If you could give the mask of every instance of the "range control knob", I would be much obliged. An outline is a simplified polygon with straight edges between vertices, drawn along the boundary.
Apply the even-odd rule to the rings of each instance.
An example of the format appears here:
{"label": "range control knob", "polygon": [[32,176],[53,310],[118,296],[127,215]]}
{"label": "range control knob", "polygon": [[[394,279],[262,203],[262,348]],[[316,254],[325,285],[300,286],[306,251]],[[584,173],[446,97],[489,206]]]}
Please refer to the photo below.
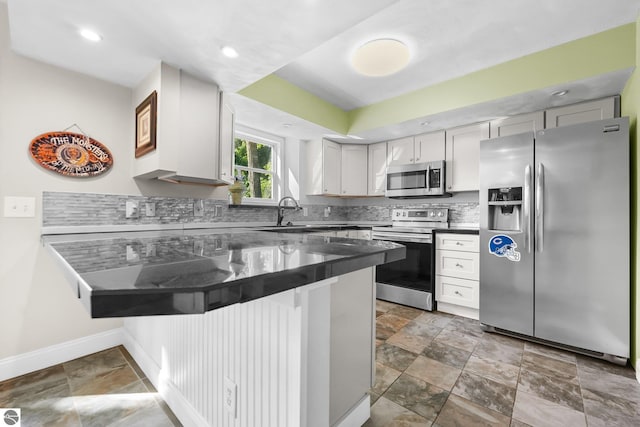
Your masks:
{"label": "range control knob", "polygon": [[429,214],[430,217],[435,217],[435,213],[434,211],[430,211]]}
{"label": "range control knob", "polygon": [[439,211],[437,214],[438,217],[443,217],[444,215],[442,211]]}

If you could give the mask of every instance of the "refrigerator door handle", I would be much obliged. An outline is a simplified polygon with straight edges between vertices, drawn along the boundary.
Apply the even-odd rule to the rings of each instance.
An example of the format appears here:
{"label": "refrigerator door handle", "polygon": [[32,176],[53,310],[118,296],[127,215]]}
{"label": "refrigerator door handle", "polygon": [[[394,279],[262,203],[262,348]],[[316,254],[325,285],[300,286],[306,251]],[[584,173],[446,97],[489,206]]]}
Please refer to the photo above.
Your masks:
{"label": "refrigerator door handle", "polygon": [[544,247],[544,172],[544,167],[541,162],[538,166],[536,181],[536,192],[535,196],[536,202],[536,250],[541,253]]}
{"label": "refrigerator door handle", "polygon": [[531,229],[531,185],[532,181],[531,172],[531,165],[528,164],[525,168],[524,177],[523,214],[523,218],[525,225],[525,244],[527,253],[531,253],[532,230]]}

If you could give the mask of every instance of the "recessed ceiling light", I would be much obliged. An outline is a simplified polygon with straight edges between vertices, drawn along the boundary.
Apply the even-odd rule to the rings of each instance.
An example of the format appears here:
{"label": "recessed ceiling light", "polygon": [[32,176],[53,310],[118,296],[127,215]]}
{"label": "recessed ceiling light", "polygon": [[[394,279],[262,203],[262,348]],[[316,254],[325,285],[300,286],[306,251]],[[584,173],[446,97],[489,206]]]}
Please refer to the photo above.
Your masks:
{"label": "recessed ceiling light", "polygon": [[288,128],[292,127],[292,124],[290,123],[285,123],[284,122],[283,127]]}
{"label": "recessed ceiling light", "polygon": [[87,40],[94,42],[97,42],[102,40],[102,36],[96,32],[92,30],[87,28],[82,28],[79,32],[81,36]]}
{"label": "recessed ceiling light", "polygon": [[423,121],[419,124],[422,126],[425,126],[429,124],[431,122],[427,121]]}
{"label": "recessed ceiling light", "polygon": [[553,96],[560,97],[564,96],[569,93],[569,90],[562,90],[554,92],[551,95]]}
{"label": "recessed ceiling light", "polygon": [[352,66],[357,72],[366,76],[377,77],[387,76],[395,73],[405,68],[409,61],[410,57],[410,53],[409,49],[403,42],[393,39],[378,39],[366,43],[358,48],[353,54],[351,60]]}
{"label": "recessed ceiling light", "polygon": [[236,58],[240,55],[238,53],[233,47],[229,46],[224,46],[221,48],[221,52],[227,57],[232,58]]}

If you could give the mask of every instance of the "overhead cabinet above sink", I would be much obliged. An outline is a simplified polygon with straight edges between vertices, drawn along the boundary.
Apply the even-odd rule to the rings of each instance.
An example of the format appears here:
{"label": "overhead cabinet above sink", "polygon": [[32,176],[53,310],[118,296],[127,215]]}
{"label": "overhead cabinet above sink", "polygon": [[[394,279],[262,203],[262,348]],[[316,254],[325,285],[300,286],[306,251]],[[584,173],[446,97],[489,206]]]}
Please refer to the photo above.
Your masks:
{"label": "overhead cabinet above sink", "polygon": [[134,91],[134,108],[155,90],[157,94],[157,130],[156,149],[134,160],[133,173],[135,178],[159,179],[171,182],[217,185],[225,185],[233,182],[232,165],[233,135],[233,110],[225,97],[214,82],[203,80],[163,63],[158,66]]}

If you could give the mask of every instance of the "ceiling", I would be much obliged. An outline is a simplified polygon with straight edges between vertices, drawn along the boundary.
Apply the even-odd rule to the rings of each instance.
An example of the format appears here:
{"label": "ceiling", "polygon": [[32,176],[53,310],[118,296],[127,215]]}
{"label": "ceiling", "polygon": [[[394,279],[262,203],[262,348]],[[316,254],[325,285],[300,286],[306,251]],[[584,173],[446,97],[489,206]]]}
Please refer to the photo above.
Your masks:
{"label": "ceiling", "polygon": [[[359,0],[95,0],[8,0],[11,45],[13,50],[26,56],[133,88],[161,61],[218,83],[224,91],[235,92],[273,73],[345,110],[361,107],[611,28],[635,21],[640,9],[640,0]],[[550,89],[431,117],[427,127],[420,126],[421,119],[360,133],[366,143],[548,107]],[[395,75],[375,78],[359,76],[351,69],[349,58],[354,49],[369,40],[382,37],[403,40],[412,51],[409,66]],[[304,139],[325,135],[332,131],[238,95],[233,95],[239,122],[285,136]],[[567,103],[620,93],[631,71],[627,70],[569,84],[570,96],[556,103]],[[94,44],[80,38],[77,33],[80,27],[91,27],[103,36],[103,42]],[[219,52],[223,45],[232,45],[241,55],[235,59],[226,58]]]}

